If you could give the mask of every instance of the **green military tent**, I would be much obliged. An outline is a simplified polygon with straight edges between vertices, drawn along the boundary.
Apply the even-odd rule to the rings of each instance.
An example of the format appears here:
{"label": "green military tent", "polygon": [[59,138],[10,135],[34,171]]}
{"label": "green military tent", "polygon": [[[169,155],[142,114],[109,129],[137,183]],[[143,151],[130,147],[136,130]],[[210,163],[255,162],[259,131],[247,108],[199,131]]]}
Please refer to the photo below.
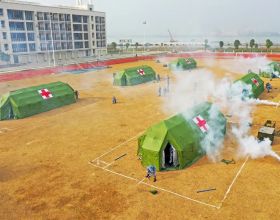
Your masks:
{"label": "green military tent", "polygon": [[146,65],[142,66],[140,66],[126,69],[118,73],[114,76],[114,80],[113,84],[119,86],[128,86],[135,85],[147,82],[152,81],[156,79],[156,74],[154,70],[150,67]]}
{"label": "green military tent", "polygon": [[270,78],[276,78],[280,77],[280,63],[278,62],[272,62],[268,64],[265,68],[261,69],[260,74],[261,77]]}
{"label": "green military tent", "polygon": [[[165,170],[182,169],[187,166],[189,166],[195,162],[205,154],[205,151],[202,146],[203,141],[208,139],[206,138],[208,134],[213,135],[217,138],[221,139],[224,137],[226,129],[226,119],[216,106],[207,102],[198,105],[186,112],[174,116],[168,119],[162,121],[150,127],[138,140],[138,155],[141,159],[143,167],[144,166],[154,165],[158,170]],[[215,114],[211,113],[215,112]]]}
{"label": "green military tent", "polygon": [[248,74],[244,76],[240,79],[236,81],[235,82],[234,84],[241,86],[243,90],[242,92],[244,96],[251,98],[257,98],[261,95],[264,90],[264,83],[262,79],[260,78],[258,74],[251,72],[248,73]]}
{"label": "green military tent", "polygon": [[0,120],[25,118],[26,117],[43,112],[66,105],[71,104],[76,102],[77,97],[77,93],[68,84],[61,82],[54,82],[52,83],[36,86],[25,88],[10,92],[2,96],[0,100]]}
{"label": "green military tent", "polygon": [[175,61],[170,64],[171,69],[179,69],[186,70],[193,69],[197,67],[197,63],[196,62],[193,58],[189,57],[190,58],[179,58]]}

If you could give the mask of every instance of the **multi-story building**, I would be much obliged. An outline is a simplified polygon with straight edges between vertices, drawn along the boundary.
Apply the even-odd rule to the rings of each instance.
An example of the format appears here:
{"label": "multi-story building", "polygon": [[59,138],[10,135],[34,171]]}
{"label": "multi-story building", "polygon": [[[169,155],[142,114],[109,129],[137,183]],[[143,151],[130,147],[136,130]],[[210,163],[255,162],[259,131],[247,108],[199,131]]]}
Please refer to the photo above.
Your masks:
{"label": "multi-story building", "polygon": [[93,11],[93,4],[79,5],[75,7],[53,6],[44,6],[39,4],[27,2],[7,0],[0,0],[0,49],[2,53],[9,57],[10,63],[38,63],[49,62],[53,64],[58,61],[68,60],[95,55],[99,56],[106,53],[106,35],[105,12]]}

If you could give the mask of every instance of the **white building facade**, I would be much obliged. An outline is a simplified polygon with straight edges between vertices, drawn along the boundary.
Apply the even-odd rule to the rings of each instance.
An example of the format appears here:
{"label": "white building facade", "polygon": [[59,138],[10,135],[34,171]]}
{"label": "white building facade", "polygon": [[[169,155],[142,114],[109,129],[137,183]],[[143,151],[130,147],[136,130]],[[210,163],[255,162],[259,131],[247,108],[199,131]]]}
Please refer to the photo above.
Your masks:
{"label": "white building facade", "polygon": [[1,57],[2,61],[6,61],[12,64],[21,63],[41,63],[48,62],[56,66],[56,62],[66,60],[73,60],[84,57],[98,56],[106,54],[106,27],[105,12],[94,11],[92,4],[79,5],[75,7],[55,6],[44,6],[39,4],[26,2],[6,0],[0,0],[0,43]]}

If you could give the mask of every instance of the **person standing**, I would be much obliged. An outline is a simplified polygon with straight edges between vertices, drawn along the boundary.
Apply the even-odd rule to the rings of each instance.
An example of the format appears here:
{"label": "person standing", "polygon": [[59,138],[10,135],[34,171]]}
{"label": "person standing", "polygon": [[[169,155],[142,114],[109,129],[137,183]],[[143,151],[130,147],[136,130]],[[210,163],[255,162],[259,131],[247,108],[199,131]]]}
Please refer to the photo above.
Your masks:
{"label": "person standing", "polygon": [[147,173],[146,178],[148,178],[149,179],[152,175],[154,178],[154,182],[156,182],[156,167],[153,165],[151,165],[147,167]]}

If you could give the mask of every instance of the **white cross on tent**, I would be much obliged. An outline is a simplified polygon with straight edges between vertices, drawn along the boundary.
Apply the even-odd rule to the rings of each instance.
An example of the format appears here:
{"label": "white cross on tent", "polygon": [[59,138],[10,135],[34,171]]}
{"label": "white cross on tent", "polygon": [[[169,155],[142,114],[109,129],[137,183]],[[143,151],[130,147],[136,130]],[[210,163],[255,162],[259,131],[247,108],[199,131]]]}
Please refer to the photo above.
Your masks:
{"label": "white cross on tent", "polygon": [[140,74],[141,76],[145,75],[145,73],[143,69],[139,69],[137,70],[138,74]]}
{"label": "white cross on tent", "polygon": [[203,133],[207,132],[209,129],[209,127],[206,120],[205,120],[199,115],[194,118],[193,119],[193,120],[195,123],[200,129]]}
{"label": "white cross on tent", "polygon": [[41,95],[43,99],[48,99],[53,97],[52,93],[47,89],[40,89],[42,90],[38,90],[39,94]]}

